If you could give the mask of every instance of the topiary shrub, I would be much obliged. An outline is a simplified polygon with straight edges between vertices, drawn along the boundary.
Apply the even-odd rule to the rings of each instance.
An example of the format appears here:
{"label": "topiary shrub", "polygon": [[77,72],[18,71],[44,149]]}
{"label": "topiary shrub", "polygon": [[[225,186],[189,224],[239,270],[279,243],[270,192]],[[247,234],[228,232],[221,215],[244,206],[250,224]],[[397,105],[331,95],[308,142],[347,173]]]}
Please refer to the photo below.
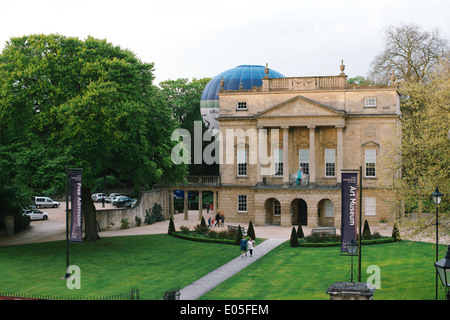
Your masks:
{"label": "topiary shrub", "polygon": [[169,235],[170,234],[176,231],[175,228],[175,226],[172,218],[170,218],[168,230]]}
{"label": "topiary shrub", "polygon": [[395,241],[396,242],[397,242],[401,241],[400,233],[396,222],[393,227],[392,233],[392,237]]}
{"label": "topiary shrub", "polygon": [[240,245],[240,242],[243,236],[242,229],[241,231],[241,227],[239,224],[238,229],[238,230],[236,234],[235,243],[238,245]]}
{"label": "topiary shrub", "polygon": [[290,240],[290,246],[293,247],[299,247],[299,243],[296,230],[295,231],[295,227],[292,227],[291,235]]}
{"label": "topiary shrub", "polygon": [[299,239],[303,239],[305,236],[304,237],[304,232],[303,232],[301,224],[299,222],[297,232],[297,236]]}
{"label": "topiary shrub", "polygon": [[369,225],[367,220],[365,220],[365,221],[362,234],[363,239],[370,239],[371,235],[371,233]]}
{"label": "topiary shrub", "polygon": [[255,240],[256,238],[256,237],[253,225],[251,220],[250,219],[249,226],[247,231],[247,235],[252,238],[251,239]]}

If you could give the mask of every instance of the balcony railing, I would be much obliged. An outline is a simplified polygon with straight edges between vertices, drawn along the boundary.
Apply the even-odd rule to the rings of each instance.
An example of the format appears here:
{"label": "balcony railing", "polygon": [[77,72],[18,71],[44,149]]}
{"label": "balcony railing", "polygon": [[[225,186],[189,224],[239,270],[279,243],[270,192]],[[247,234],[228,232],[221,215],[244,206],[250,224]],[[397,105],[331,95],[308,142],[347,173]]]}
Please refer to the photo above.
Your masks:
{"label": "balcony railing", "polygon": [[220,184],[220,177],[218,176],[186,176],[187,184],[190,185],[200,185],[215,186],[219,186]]}
{"label": "balcony railing", "polygon": [[346,86],[346,78],[342,76],[320,76],[316,77],[306,77],[284,78],[276,78],[270,79],[270,90],[307,90],[330,89],[344,89]]}

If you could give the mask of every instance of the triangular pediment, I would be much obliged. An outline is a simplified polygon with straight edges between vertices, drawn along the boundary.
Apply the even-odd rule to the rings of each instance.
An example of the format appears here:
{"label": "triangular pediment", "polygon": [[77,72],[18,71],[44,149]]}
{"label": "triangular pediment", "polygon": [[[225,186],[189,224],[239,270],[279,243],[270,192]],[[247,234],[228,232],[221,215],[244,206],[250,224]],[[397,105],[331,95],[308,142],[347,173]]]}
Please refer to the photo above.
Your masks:
{"label": "triangular pediment", "polygon": [[269,108],[256,114],[257,117],[269,117],[292,116],[344,116],[346,112],[339,110],[335,109],[312,100],[301,96],[297,96],[283,102]]}

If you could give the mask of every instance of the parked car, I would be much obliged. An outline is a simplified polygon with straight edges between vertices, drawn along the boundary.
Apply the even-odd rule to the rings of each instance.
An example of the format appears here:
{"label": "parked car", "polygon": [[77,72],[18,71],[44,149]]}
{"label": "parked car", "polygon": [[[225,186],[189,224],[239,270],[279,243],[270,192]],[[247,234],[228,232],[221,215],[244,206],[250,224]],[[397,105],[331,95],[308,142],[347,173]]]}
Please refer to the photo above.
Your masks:
{"label": "parked car", "polygon": [[37,209],[24,209],[23,215],[27,215],[29,216],[31,220],[47,220],[48,218],[48,213]]}
{"label": "parked car", "polygon": [[137,201],[137,199],[131,199],[133,200],[124,203],[123,206],[124,207],[134,207],[136,205]]}
{"label": "parked car", "polygon": [[125,196],[119,196],[115,198],[112,203],[113,206],[121,207],[125,203],[133,200],[132,198]]}
{"label": "parked car", "polygon": [[105,201],[111,203],[112,203],[114,199],[118,196],[122,196],[121,195],[120,193],[111,193],[110,195],[106,197]]}
{"label": "parked car", "polygon": [[36,208],[43,208],[47,207],[50,208],[55,208],[59,207],[60,203],[51,199],[52,198],[36,196],[34,198],[34,202],[36,206]]}
{"label": "parked car", "polygon": [[103,197],[104,199],[105,197],[105,202],[108,195],[109,194],[103,193],[96,193],[92,194],[92,201],[95,202],[101,202]]}

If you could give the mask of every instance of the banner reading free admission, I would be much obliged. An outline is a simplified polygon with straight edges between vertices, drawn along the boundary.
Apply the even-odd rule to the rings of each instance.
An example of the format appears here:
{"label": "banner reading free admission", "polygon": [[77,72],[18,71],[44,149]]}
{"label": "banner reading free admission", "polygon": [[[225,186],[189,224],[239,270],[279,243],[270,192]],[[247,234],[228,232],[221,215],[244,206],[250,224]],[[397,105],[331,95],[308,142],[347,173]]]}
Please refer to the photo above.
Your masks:
{"label": "banner reading free admission", "polygon": [[357,173],[342,173],[341,194],[341,199],[342,203],[341,208],[341,252],[348,252],[347,247],[347,243],[349,243],[353,240],[356,245],[357,241],[357,225],[356,221],[357,217],[356,213],[357,201]]}
{"label": "banner reading free admission", "polygon": [[71,222],[70,241],[82,241],[82,215],[81,198],[82,176],[82,171],[69,171],[70,186],[71,190],[70,189],[71,201]]}

